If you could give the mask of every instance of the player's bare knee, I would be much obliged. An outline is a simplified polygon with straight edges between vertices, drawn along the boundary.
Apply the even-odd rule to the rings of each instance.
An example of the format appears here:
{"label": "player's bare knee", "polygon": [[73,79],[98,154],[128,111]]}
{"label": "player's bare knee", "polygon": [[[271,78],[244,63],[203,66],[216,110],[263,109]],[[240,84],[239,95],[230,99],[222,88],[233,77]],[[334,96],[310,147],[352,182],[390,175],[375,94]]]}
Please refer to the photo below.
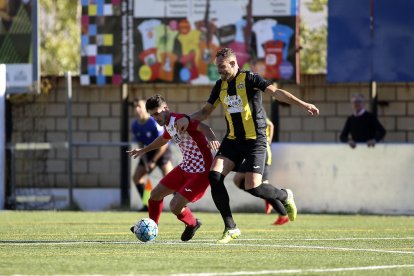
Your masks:
{"label": "player's bare knee", "polygon": [[158,193],[156,189],[155,189],[151,191],[150,195],[150,199],[154,200],[155,201],[159,201],[163,199],[163,196],[159,193]]}
{"label": "player's bare knee", "polygon": [[183,202],[176,197],[173,197],[169,205],[170,205],[170,209],[173,214],[178,215],[180,214],[182,210],[185,205]]}

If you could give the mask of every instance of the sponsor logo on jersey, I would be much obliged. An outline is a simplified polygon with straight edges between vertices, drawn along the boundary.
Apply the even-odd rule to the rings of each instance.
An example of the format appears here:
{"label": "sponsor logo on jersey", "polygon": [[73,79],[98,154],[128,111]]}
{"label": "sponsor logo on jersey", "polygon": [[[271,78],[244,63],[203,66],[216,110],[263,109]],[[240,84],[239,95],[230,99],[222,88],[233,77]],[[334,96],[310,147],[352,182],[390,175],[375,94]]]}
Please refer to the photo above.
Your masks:
{"label": "sponsor logo on jersey", "polygon": [[242,98],[238,95],[231,95],[233,96],[227,95],[224,99],[224,103],[229,106],[228,107],[227,111],[230,113],[239,113],[244,111]]}

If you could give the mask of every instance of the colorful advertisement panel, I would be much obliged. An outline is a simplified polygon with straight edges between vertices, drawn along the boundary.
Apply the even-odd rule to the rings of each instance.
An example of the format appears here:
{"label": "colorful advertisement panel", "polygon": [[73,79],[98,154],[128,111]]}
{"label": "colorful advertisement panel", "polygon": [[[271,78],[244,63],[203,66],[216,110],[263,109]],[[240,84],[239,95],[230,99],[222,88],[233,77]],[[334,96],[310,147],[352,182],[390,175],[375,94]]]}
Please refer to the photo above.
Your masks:
{"label": "colorful advertisement panel", "polygon": [[128,10],[127,1],[115,0],[97,0],[93,1],[87,0],[81,0],[82,11],[81,22],[81,82],[83,85],[96,84],[100,85],[111,84],[122,84],[122,58],[123,54],[122,49],[123,42],[122,31],[122,19],[126,18],[126,14]]}
{"label": "colorful advertisement panel", "polygon": [[[128,6],[128,19],[117,18],[123,23],[118,25],[128,30],[119,30],[118,33],[127,35],[122,39],[114,41],[121,42],[126,41],[126,45],[120,46],[128,49],[117,53],[122,53],[121,62],[122,81],[129,83],[150,83],[154,82],[169,83],[205,84],[214,83],[219,77],[214,63],[215,55],[218,49],[224,47],[231,47],[236,53],[240,67],[254,71],[271,80],[291,82],[296,82],[298,74],[296,63],[297,59],[297,24],[298,0],[292,0],[151,0],[131,0],[125,5]],[[97,71],[86,72],[83,67],[82,72],[89,74]],[[89,82],[81,82],[85,84],[92,84],[90,77]],[[84,44],[85,49],[91,45]],[[86,51],[88,58],[90,54]],[[100,1],[96,1],[98,6]]]}

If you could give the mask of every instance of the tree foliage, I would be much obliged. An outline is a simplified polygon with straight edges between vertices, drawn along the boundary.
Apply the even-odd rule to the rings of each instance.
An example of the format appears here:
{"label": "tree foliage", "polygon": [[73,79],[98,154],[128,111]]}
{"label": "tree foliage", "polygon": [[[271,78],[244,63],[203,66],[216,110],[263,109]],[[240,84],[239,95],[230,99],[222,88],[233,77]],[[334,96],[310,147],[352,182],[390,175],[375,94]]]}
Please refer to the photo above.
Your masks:
{"label": "tree foliage", "polygon": [[301,72],[306,74],[325,73],[327,64],[326,58],[327,56],[327,27],[322,27],[315,29],[311,29],[307,26],[301,23],[300,30],[300,45],[301,49],[300,56],[300,66]]}
{"label": "tree foliage", "polygon": [[39,0],[39,7],[40,16],[39,21],[40,45],[40,58],[42,75],[61,75],[68,71],[79,73],[80,61],[80,8],[77,0],[63,1],[59,0]]}
{"label": "tree foliage", "polygon": [[[300,45],[301,49],[300,56],[300,66],[301,72],[306,74],[325,73],[327,64],[326,60],[327,54],[327,26],[321,26],[317,28],[311,28],[301,21],[300,26]],[[327,0],[310,0],[305,3],[310,12],[320,12],[327,8]]]}
{"label": "tree foliage", "polygon": [[322,11],[326,8],[328,0],[312,0],[308,2],[307,1],[306,5],[308,9],[312,12],[318,12]]}

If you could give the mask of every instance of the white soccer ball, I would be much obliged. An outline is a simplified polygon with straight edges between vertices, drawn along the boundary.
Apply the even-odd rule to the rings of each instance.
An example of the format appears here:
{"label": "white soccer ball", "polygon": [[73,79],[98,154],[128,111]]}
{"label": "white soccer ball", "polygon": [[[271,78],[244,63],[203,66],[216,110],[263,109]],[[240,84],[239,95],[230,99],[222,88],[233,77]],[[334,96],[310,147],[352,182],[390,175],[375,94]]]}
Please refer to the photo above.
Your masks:
{"label": "white soccer ball", "polygon": [[158,227],[157,225],[152,219],[148,218],[142,218],[135,224],[134,228],[134,232],[136,236],[140,241],[144,242],[153,241],[157,237],[158,231]]}

